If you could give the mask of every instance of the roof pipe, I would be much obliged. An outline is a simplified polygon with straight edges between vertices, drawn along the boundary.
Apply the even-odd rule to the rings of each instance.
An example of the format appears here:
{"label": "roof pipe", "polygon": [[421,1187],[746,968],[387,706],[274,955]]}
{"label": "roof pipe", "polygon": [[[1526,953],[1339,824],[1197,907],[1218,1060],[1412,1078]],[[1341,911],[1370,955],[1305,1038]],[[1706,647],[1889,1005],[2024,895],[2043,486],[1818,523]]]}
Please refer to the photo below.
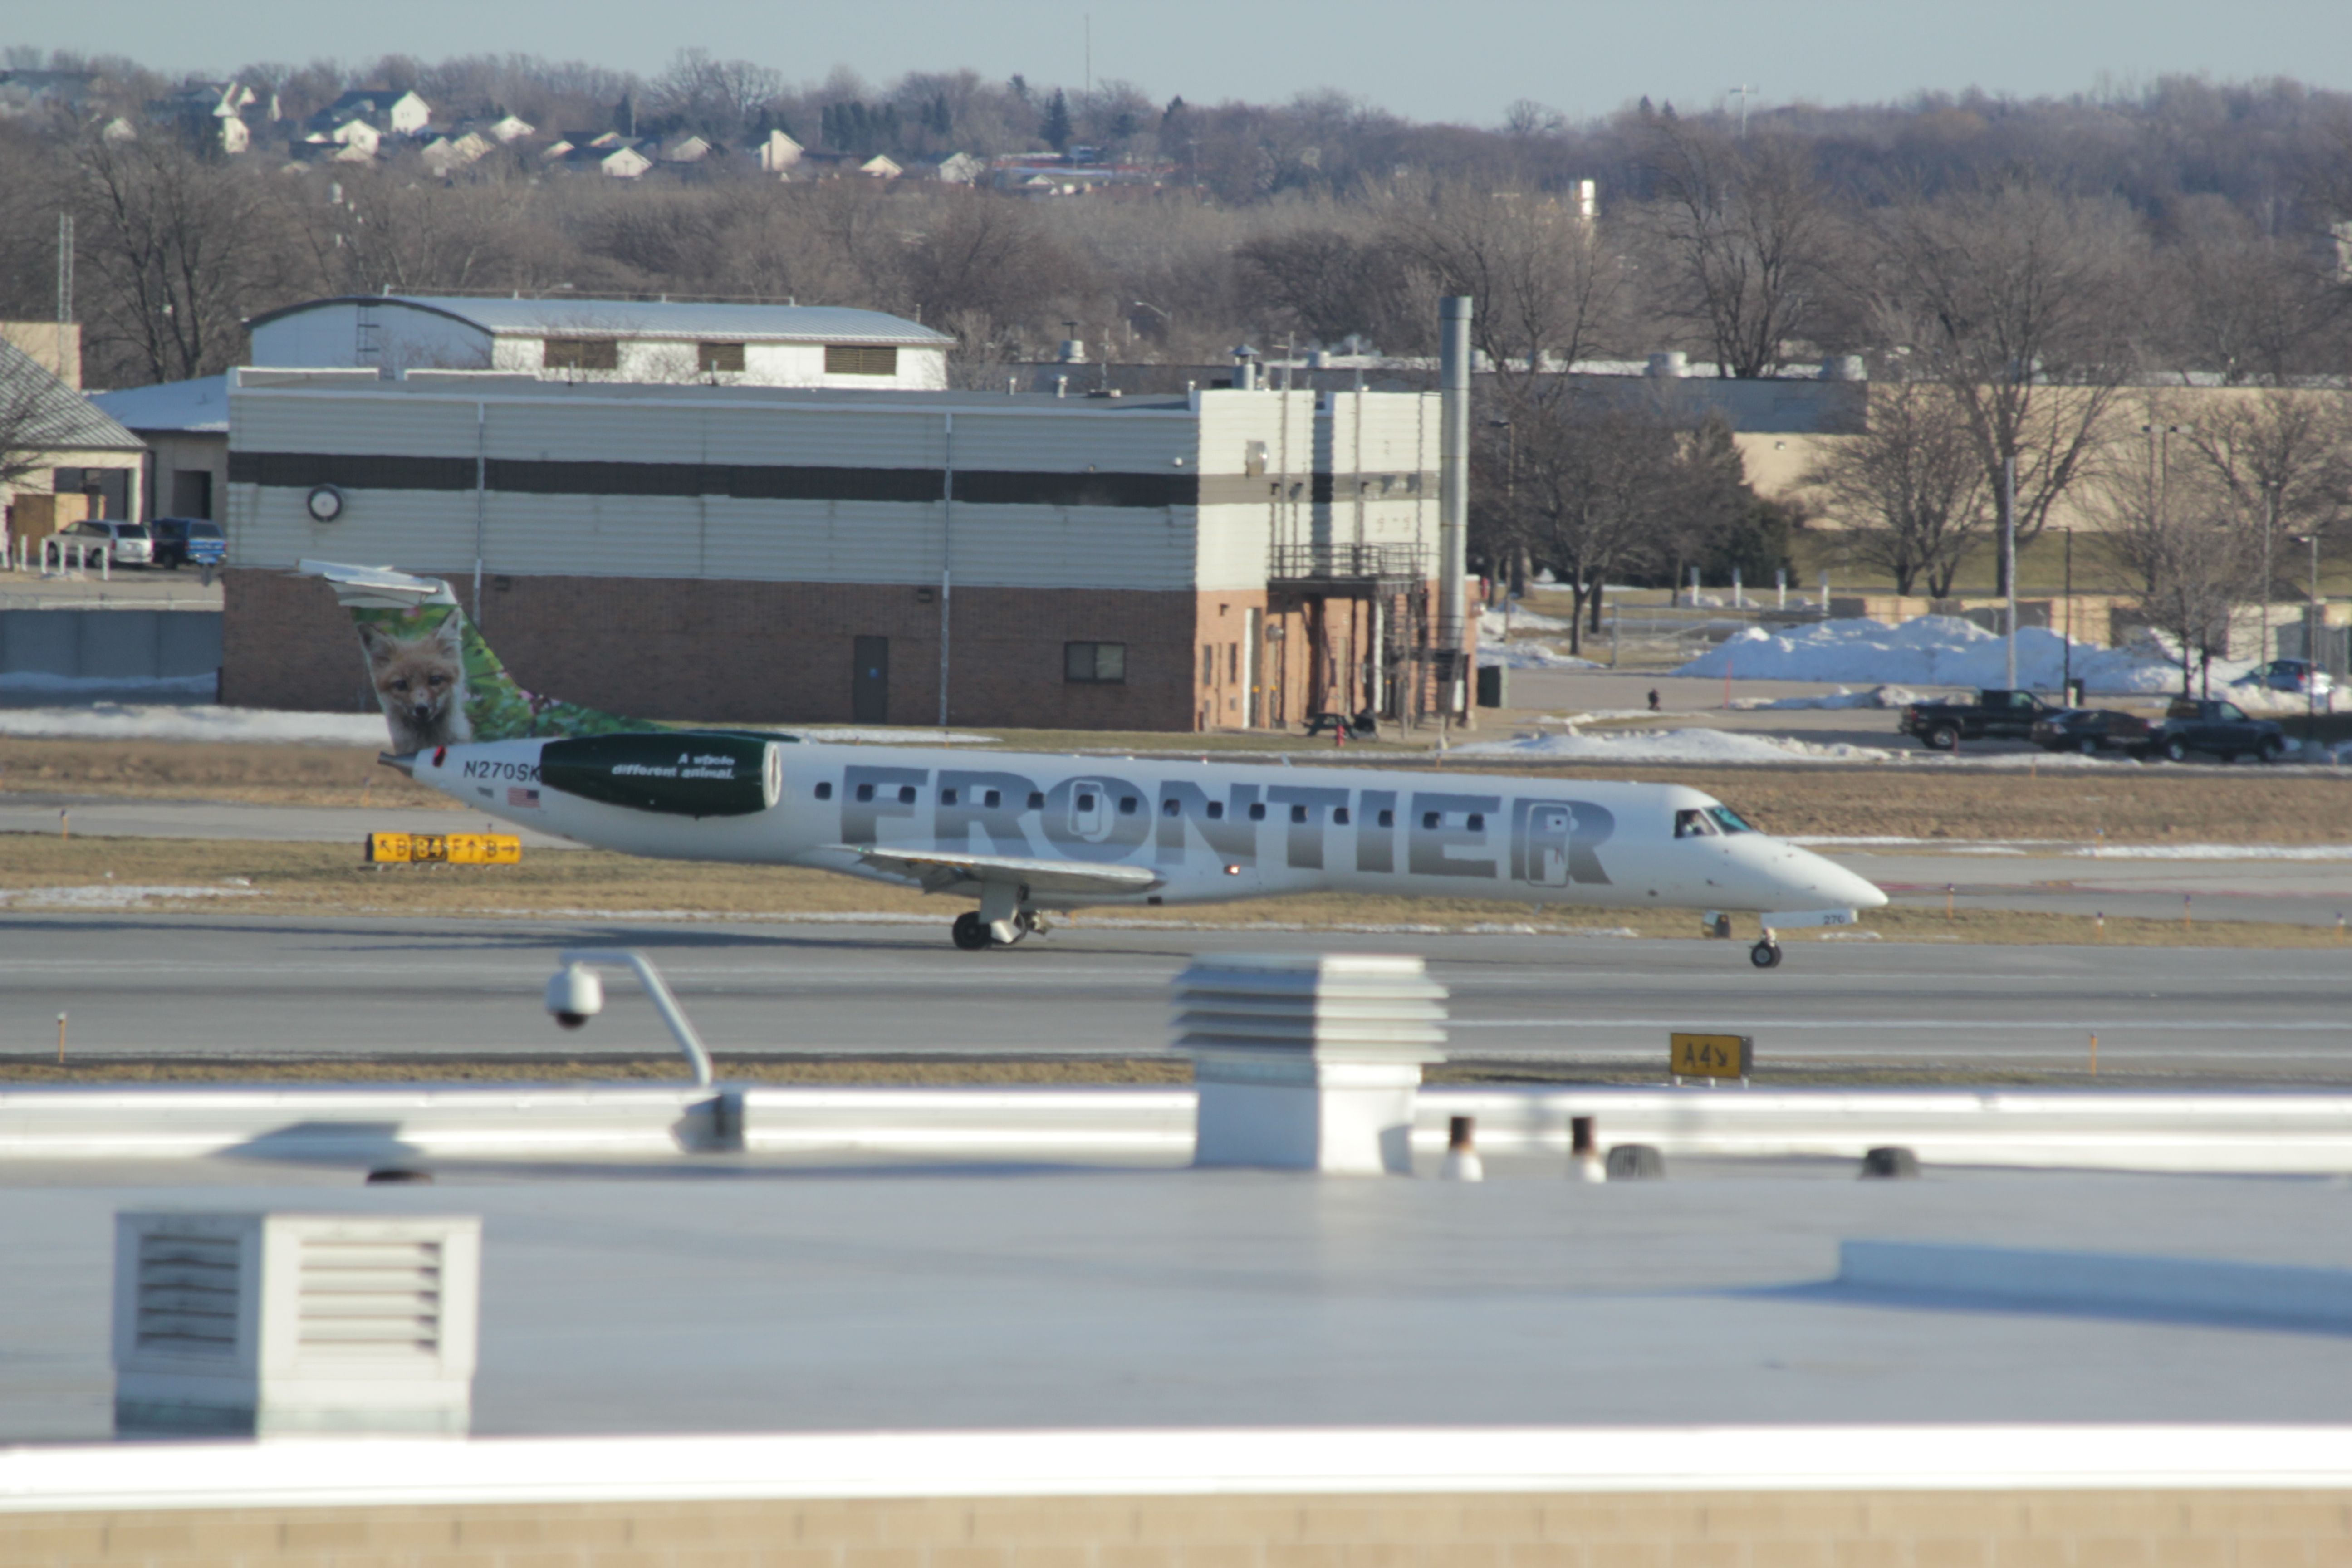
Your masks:
{"label": "roof pipe", "polygon": [[1448,711],[1467,714],[1461,689],[1467,667],[1466,544],[1470,401],[1470,333],[1474,302],[1468,296],[1450,296],[1441,300],[1441,412],[1439,552],[1440,605],[1437,644],[1445,655],[1440,673]]}

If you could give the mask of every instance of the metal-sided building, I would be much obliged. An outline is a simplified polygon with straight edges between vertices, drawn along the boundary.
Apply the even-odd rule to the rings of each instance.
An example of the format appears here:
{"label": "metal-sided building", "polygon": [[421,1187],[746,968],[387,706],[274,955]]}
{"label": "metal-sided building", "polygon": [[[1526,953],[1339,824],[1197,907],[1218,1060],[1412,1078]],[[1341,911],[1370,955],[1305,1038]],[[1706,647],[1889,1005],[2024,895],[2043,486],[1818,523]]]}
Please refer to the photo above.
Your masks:
{"label": "metal-sided building", "polygon": [[244,370],[232,374],[224,700],[263,707],[350,708],[367,700],[358,652],[329,592],[289,570],[308,556],[446,575],[519,680],[532,689],[650,717],[748,722],[859,722],[1182,730],[1292,724],[1321,710],[1415,717],[1427,699],[1437,552],[1437,401],[1433,395],[1215,389],[1167,397],[1095,397],[543,382],[523,374]]}
{"label": "metal-sided building", "polygon": [[946,355],[954,339],[904,318],[853,308],[698,301],[385,295],[318,299],[260,314],[248,321],[253,365],[275,368],[360,367],[397,374],[411,368],[503,371],[557,381],[692,383],[849,389],[936,390],[947,385]]}

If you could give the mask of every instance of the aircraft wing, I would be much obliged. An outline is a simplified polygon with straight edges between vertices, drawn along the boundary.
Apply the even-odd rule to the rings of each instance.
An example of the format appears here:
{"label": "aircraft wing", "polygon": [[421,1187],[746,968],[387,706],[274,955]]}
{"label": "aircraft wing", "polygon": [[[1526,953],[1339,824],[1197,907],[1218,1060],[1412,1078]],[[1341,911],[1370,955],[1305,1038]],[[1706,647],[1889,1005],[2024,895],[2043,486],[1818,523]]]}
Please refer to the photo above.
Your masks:
{"label": "aircraft wing", "polygon": [[1163,879],[1144,868],[1064,860],[914,849],[887,849],[870,846],[835,846],[875,869],[919,883],[927,892],[942,891],[960,883],[1019,883],[1034,894],[1108,894],[1144,892],[1162,885]]}

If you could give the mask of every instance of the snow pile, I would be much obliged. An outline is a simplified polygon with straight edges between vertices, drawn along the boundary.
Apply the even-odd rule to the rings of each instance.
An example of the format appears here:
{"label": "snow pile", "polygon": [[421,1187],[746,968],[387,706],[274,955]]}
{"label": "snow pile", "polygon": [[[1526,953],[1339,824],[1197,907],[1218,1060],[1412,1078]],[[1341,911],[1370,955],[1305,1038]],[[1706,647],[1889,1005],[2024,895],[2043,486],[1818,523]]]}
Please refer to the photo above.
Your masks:
{"label": "snow pile", "polygon": [[1533,642],[1517,641],[1507,643],[1481,644],[1477,658],[1480,668],[1563,670],[1605,668],[1595,661],[1562,653],[1549,646]]}
{"label": "snow pile", "polygon": [[[1677,676],[1983,688],[2006,686],[2005,639],[1965,619],[1933,616],[1916,618],[1894,628],[1870,619],[1832,620],[1778,634],[1752,626],[1673,672]],[[2155,638],[2145,638],[2129,648],[2110,649],[2074,640],[2071,672],[2095,692],[2153,693],[2177,689],[2179,679],[2178,658]],[[2046,628],[2021,627],[2017,636],[2017,685],[2027,689],[2060,689],[2067,668],[2067,639]],[[2243,672],[2245,664],[2216,660],[2212,672],[2217,682]]]}
{"label": "snow pile", "polygon": [[1570,630],[1570,622],[1567,619],[1542,614],[1515,605],[1507,616],[1503,610],[1491,606],[1482,606],[1480,613],[1478,635],[1482,641],[1502,642],[1507,632],[1544,632],[1563,633]]}
{"label": "snow pile", "polygon": [[1782,763],[1802,761],[1854,763],[1889,761],[1894,754],[1886,750],[1842,744],[1820,744],[1773,737],[1698,729],[1634,731],[1619,734],[1588,734],[1571,731],[1566,734],[1537,735],[1452,747],[1450,756],[1567,760],[1593,763]]}
{"label": "snow pile", "polygon": [[1857,692],[1841,685],[1834,694],[1790,697],[1776,700],[1756,699],[1735,699],[1730,705],[1734,710],[1762,710],[1882,709],[1900,708],[1920,700],[1918,694],[1906,688],[1888,685]]}
{"label": "snow pile", "polygon": [[386,722],[381,714],[292,712],[205,706],[180,706],[100,702],[76,707],[0,709],[0,736],[17,738],[333,744],[363,745],[381,749],[390,743]]}

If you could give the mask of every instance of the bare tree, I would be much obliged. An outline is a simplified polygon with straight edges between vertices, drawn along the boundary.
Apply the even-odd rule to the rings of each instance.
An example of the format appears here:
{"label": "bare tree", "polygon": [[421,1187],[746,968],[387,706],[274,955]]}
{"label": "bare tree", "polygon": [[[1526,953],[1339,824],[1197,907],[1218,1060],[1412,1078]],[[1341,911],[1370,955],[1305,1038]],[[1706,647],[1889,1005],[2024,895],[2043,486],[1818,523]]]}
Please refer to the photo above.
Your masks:
{"label": "bare tree", "polygon": [[1556,199],[1534,193],[1475,191],[1454,185],[1400,200],[1389,216],[1410,253],[1435,277],[1443,292],[1472,297],[1474,347],[1483,355],[1510,398],[1527,396],[1530,380],[1616,344],[1622,338],[1623,268],[1590,226]]}
{"label": "bare tree", "polygon": [[1789,342],[1807,333],[1817,306],[1835,228],[1832,208],[1811,167],[1811,149],[1796,139],[1770,132],[1738,140],[1712,125],[1662,119],[1651,121],[1643,161],[1655,195],[1643,215],[1661,263],[1659,305],[1664,314],[1708,345],[1723,376],[1755,377],[1774,374],[1785,361]]}
{"label": "bare tree", "polygon": [[2262,538],[2263,564],[2256,584],[2266,602],[2273,595],[2272,548],[2279,538],[2330,529],[2352,510],[2352,415],[2337,393],[2273,389],[2201,402],[2197,420],[2184,433],[2187,448],[2218,489],[2220,499],[2240,528]]}
{"label": "bare tree", "polygon": [[2336,282],[2331,264],[2307,238],[2266,235],[2217,197],[2207,197],[2189,207],[2180,237],[2161,254],[2164,339],[2179,370],[2215,374],[2226,384],[2284,385],[2290,377],[2326,369],[2352,300]]}
{"label": "bare tree", "polygon": [[1677,430],[1658,408],[1640,401],[1587,394],[1529,403],[1515,429],[1517,461],[1510,504],[1536,554],[1566,579],[1571,591],[1570,650],[1580,651],[1588,611],[1597,609],[1602,584],[1652,553],[1676,520],[1682,455]]}
{"label": "bare tree", "polygon": [[293,294],[305,277],[299,250],[283,242],[291,223],[281,191],[244,168],[202,159],[169,137],[116,142],[95,135],[79,143],[70,160],[77,200],[86,353],[103,380],[173,381],[212,374],[235,363],[244,344],[243,319]]}
{"label": "bare tree", "polygon": [[30,356],[5,340],[0,340],[0,495],[13,489],[18,481],[54,464],[57,452],[73,446],[72,423],[83,401]]}
{"label": "bare tree", "polygon": [[1874,315],[1906,374],[1941,384],[1962,413],[1990,487],[1999,495],[2006,461],[2016,460],[2014,527],[2021,544],[2038,536],[2058,500],[2087,474],[2103,442],[2111,407],[2135,365],[2132,279],[2142,255],[2142,237],[2129,215],[2111,202],[2070,198],[2024,182],[1892,208],[1882,221]]}
{"label": "bare tree", "polygon": [[1923,576],[1931,596],[1948,596],[1959,568],[1983,541],[1991,520],[1987,478],[1963,410],[1948,389],[1938,384],[1898,383],[1873,389],[1866,430],[1832,444],[1806,472],[1802,481],[1816,492],[1827,515],[1843,523],[1855,557],[1893,575],[1897,594],[1907,595]]}

